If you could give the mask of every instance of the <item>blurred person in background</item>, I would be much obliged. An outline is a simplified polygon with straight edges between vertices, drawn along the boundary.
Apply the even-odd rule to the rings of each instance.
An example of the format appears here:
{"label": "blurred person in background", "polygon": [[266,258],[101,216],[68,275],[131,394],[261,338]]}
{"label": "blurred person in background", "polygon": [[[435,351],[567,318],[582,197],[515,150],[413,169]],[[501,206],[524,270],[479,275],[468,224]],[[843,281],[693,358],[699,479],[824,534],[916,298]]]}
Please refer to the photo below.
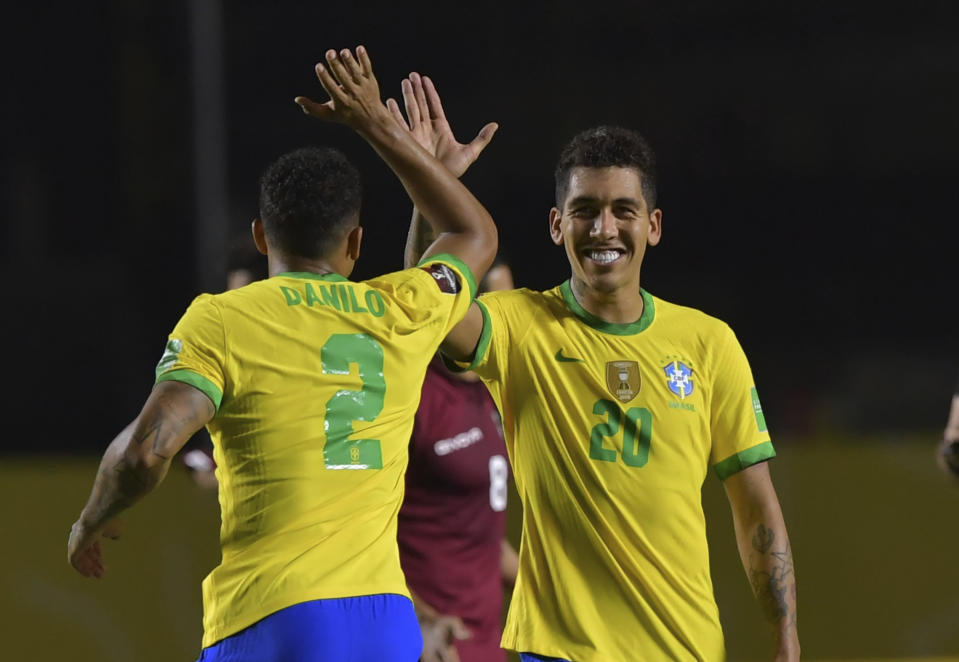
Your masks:
{"label": "blurred person in background", "polygon": [[156,371],[156,383],[140,414],[114,439],[104,455],[90,496],[68,538],[68,562],[85,577],[105,575],[101,545],[116,517],[161,483],[174,456],[200,427],[208,425],[215,447],[220,483],[222,561],[203,582],[204,624],[202,662],[313,662],[343,660],[413,662],[422,651],[422,637],[399,561],[396,531],[411,432],[425,370],[444,335],[464,314],[496,253],[497,233],[491,217],[471,193],[397,123],[383,104],[366,50],[328,51],[314,71],[331,100],[321,104],[302,96],[295,99],[307,115],[347,125],[360,134],[392,169],[417,207],[423,208],[439,235],[417,267],[355,283],[347,280],[359,255],[364,229],[359,225],[360,185],[357,169],[335,149],[305,148],[285,154],[268,167],[261,180],[260,217],[253,226],[257,247],[268,256],[270,278],[238,289],[198,296],[175,327]]}
{"label": "blurred person in background", "polygon": [[937,461],[942,470],[952,475],[959,477],[959,382],[957,382],[942,440],[937,449]]}
{"label": "blurred person in background", "polygon": [[[504,590],[514,585],[518,563],[518,554],[506,536],[506,513],[510,473],[499,414],[486,386],[474,373],[450,371],[437,354],[428,368],[413,429],[405,495],[398,522],[400,557],[424,638],[423,662],[505,662],[507,653],[501,648]],[[478,288],[480,293],[514,288],[510,267],[498,257]]]}
{"label": "blurred person in background", "polygon": [[[657,207],[655,156],[641,134],[625,128],[601,126],[578,133],[564,147],[555,170],[555,205],[549,212],[550,239],[565,250],[570,266],[570,279],[544,293],[521,288],[481,296],[440,347],[460,368],[475,371],[489,388],[501,414],[508,453],[523,509],[519,568],[502,639],[503,647],[517,652],[524,661],[565,660],[572,662],[718,660],[725,658],[724,637],[712,587],[702,494],[703,481],[711,471],[722,480],[731,508],[738,550],[748,579],[772,634],[776,662],[799,660],[794,561],[783,515],[766,463],[775,455],[744,350],[727,324],[702,312],[658,299],[641,288],[640,271],[646,248],[660,243],[663,212]],[[430,79],[411,76],[414,91],[430,108],[420,122],[446,121]]]}
{"label": "blurred person in background", "polygon": [[[450,371],[437,354],[428,368],[411,440],[410,463],[406,477],[406,492],[398,523],[400,557],[423,633],[422,662],[506,662],[506,653],[501,647],[504,587],[513,587],[519,556],[506,537],[506,512],[510,474],[499,414],[486,386],[472,372]],[[417,140],[455,175],[460,178],[491,141],[498,125],[488,123],[470,143],[458,143],[442,113],[432,118],[420,77],[414,73],[401,84],[406,117],[392,98],[386,101],[398,123],[408,127]],[[405,253],[405,267],[413,266],[436,236],[415,207]],[[508,264],[499,254],[480,284],[479,293],[514,289],[513,273]],[[442,107],[437,94],[433,103]]]}

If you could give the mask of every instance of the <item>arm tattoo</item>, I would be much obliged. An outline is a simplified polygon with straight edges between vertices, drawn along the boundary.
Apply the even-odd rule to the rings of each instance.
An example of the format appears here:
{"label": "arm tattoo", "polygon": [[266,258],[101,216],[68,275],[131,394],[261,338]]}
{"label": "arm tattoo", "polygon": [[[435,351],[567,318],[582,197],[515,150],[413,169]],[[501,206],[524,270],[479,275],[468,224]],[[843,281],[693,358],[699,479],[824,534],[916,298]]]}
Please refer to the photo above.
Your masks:
{"label": "arm tattoo", "polygon": [[752,543],[754,548],[761,553],[764,553],[768,551],[772,544],[774,539],[774,532],[760,523],[757,528],[756,534],[753,538]]}
{"label": "arm tattoo", "polygon": [[795,626],[795,585],[792,555],[788,543],[779,549],[775,549],[776,536],[773,530],[760,523],[751,541],[754,552],[750,556],[749,578],[754,592],[768,620],[774,623],[785,623],[790,626]]}

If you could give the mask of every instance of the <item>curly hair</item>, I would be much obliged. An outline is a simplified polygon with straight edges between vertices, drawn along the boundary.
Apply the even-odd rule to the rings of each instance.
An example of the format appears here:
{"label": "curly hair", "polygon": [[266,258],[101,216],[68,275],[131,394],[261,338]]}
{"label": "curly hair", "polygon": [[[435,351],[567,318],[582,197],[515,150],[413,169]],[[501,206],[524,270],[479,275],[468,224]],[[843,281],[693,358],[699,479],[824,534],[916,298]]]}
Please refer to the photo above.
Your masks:
{"label": "curly hair", "polygon": [[643,136],[634,130],[613,126],[600,126],[583,131],[575,136],[562,151],[555,170],[556,196],[557,207],[562,207],[568,192],[571,171],[577,167],[597,168],[614,167],[633,167],[639,172],[642,193],[649,209],[653,209],[656,204],[656,193],[657,179],[655,154]]}
{"label": "curly hair", "polygon": [[305,147],[286,153],[267,167],[260,179],[259,211],[269,242],[286,253],[307,258],[316,258],[324,256],[334,249],[347,231],[357,223],[361,202],[361,185],[358,171],[341,152],[331,148]]}

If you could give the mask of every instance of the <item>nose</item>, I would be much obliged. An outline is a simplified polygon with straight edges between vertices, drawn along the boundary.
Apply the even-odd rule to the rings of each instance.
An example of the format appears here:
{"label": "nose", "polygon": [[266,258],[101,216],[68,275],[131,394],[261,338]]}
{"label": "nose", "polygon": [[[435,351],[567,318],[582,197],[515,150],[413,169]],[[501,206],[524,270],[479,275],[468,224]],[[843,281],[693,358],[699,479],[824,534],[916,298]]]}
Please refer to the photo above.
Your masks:
{"label": "nose", "polygon": [[611,239],[618,236],[618,230],[616,218],[611,209],[603,208],[595,219],[590,234],[592,237],[604,239]]}

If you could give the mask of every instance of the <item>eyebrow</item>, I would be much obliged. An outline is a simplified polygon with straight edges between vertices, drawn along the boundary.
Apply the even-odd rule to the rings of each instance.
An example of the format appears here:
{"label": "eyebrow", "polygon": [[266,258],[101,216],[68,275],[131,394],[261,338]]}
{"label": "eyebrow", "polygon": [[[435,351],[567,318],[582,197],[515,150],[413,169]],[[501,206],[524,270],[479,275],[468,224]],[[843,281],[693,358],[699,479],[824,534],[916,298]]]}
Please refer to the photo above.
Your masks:
{"label": "eyebrow", "polygon": [[[599,198],[592,196],[578,196],[567,201],[567,206],[573,206],[579,204],[594,204],[600,202]],[[621,197],[613,200],[611,205],[618,206],[622,206],[623,205],[641,208],[642,204],[639,200],[629,197]]]}

